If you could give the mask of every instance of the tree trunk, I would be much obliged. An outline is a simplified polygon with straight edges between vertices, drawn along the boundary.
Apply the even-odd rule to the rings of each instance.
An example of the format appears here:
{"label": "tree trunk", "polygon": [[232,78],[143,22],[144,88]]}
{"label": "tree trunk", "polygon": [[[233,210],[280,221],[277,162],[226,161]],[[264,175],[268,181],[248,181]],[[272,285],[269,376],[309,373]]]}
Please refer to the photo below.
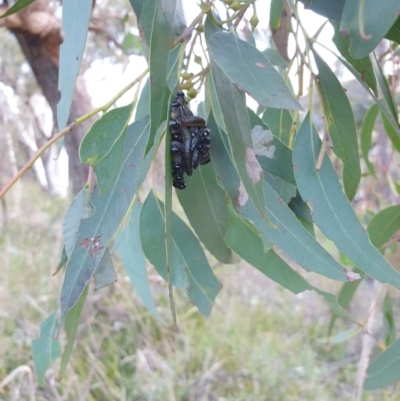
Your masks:
{"label": "tree trunk", "polygon": [[[37,0],[20,12],[0,20],[0,26],[6,26],[16,37],[26,58],[30,65],[38,83],[42,89],[53,113],[54,121],[56,121],[56,108],[60,95],[58,89],[59,51],[63,38],[61,23],[55,16],[46,0]],[[73,185],[73,193],[76,194],[86,184],[88,173],[88,166],[80,163],[78,152],[80,142],[96,118],[91,118],[77,127],[65,137],[65,145],[69,158],[69,175]],[[82,77],[78,77],[68,123],[92,110],[91,100],[84,83]],[[6,12],[7,8],[0,7],[0,13]]]}

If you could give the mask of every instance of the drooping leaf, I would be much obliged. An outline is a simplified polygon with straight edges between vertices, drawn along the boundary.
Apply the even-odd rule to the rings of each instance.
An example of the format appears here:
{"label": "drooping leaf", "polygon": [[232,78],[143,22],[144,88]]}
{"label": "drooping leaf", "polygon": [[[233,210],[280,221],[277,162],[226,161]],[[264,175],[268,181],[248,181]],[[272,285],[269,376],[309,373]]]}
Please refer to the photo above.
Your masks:
{"label": "drooping leaf", "polygon": [[93,166],[96,173],[100,194],[103,195],[109,190],[115,181],[121,165],[126,131],[132,111],[132,104],[122,107],[113,109],[106,113],[98,120],[93,125],[83,139],[80,145],[79,152],[81,162]]}
{"label": "drooping leaf", "polygon": [[[374,0],[364,0],[363,15],[359,16],[359,10],[360,4],[358,0],[347,0],[343,10],[340,27],[340,31],[345,33],[349,36],[350,42],[350,52],[354,58],[363,58],[373,51],[378,44],[385,36],[398,17],[400,10],[400,5],[398,0],[384,0],[377,8]],[[361,28],[366,36],[367,37],[361,37]],[[360,20],[363,25],[360,27]]]}
{"label": "drooping leaf", "polygon": [[72,0],[63,2],[62,17],[62,28],[64,36],[64,40],[60,47],[59,75],[58,88],[61,94],[61,98],[57,106],[57,115],[58,129],[61,130],[66,127],[72,102],[76,79],[79,72],[83,56],[92,8],[93,4],[92,0]]}
{"label": "drooping leaf", "polygon": [[377,115],[379,111],[379,108],[377,104],[373,104],[365,114],[362,122],[360,134],[360,146],[363,158],[369,171],[371,175],[375,175],[374,168],[372,164],[369,160],[369,151],[371,147],[372,139],[372,133],[375,123]]}
{"label": "drooping leaf", "polygon": [[[246,42],[241,40],[233,34],[224,32],[216,32],[210,38],[208,42],[209,50],[211,59],[218,65],[233,84],[253,97],[261,105],[268,107],[302,110],[303,109],[291,93],[280,74],[274,68],[269,61],[258,49]],[[213,63],[212,65],[216,88],[218,85],[214,72]]]}
{"label": "drooping leaf", "polygon": [[380,211],[373,217],[368,226],[368,232],[371,242],[379,249],[383,247],[393,236],[396,232],[400,230],[400,205],[394,205]]}
{"label": "drooping leaf", "polygon": [[289,111],[284,109],[267,108],[263,114],[262,118],[269,128],[274,136],[275,136],[282,142],[287,146],[289,146],[290,135],[293,123],[292,117]]}
{"label": "drooping leaf", "polygon": [[400,137],[388,119],[385,115],[386,114],[381,113],[381,116],[385,131],[391,142],[392,142],[393,148],[400,152]]}
{"label": "drooping leaf", "polygon": [[157,320],[161,320],[156,309],[154,301],[151,292],[147,276],[147,272],[145,259],[140,238],[139,225],[139,218],[141,210],[141,205],[136,201],[129,219],[118,235],[117,239],[118,245],[118,252],[123,264],[125,270],[131,282],[142,302],[149,311]]}
{"label": "drooping leaf", "polygon": [[55,340],[55,330],[57,319],[57,313],[53,313],[43,321],[40,326],[40,338],[32,341],[32,354],[35,367],[39,382],[44,388],[45,385],[44,376],[46,372],[50,367],[56,358],[57,359],[61,354],[61,345],[59,340]]}
{"label": "drooping leaf", "polygon": [[283,180],[279,177],[273,175],[267,171],[264,170],[264,180],[269,183],[269,184],[273,189],[279,196],[281,200],[287,204],[291,201],[290,200],[296,196],[296,186],[287,182],[287,181]]}
{"label": "drooping leaf", "polygon": [[366,231],[362,226],[350,204],[345,196],[329,157],[325,156],[320,170],[316,172],[316,164],[321,145],[321,141],[316,133],[308,114],[296,136],[293,153],[294,171],[299,191],[303,199],[309,203],[313,212],[313,221],[321,230],[325,236],[334,242],[338,249],[363,271],[372,277],[382,282],[386,282],[398,287],[400,283],[400,276],[371,243]]}
{"label": "drooping leaf", "polygon": [[386,292],[385,298],[384,298],[382,310],[383,316],[383,327],[385,342],[386,346],[390,346],[396,339],[396,331],[395,320],[391,296],[389,292]]}
{"label": "drooping leaf", "polygon": [[6,12],[1,15],[0,14],[0,18],[4,18],[17,12],[20,11],[26,7],[30,4],[34,2],[36,0],[17,0],[16,3],[11,6]]}
{"label": "drooping leaf", "polygon": [[62,249],[62,254],[61,252],[60,260],[53,274],[51,275],[55,276],[62,268],[67,262],[68,261],[68,257],[65,248],[65,244]]}
{"label": "drooping leaf", "polygon": [[88,292],[88,285],[85,289],[78,301],[74,306],[68,313],[65,319],[64,327],[66,332],[67,338],[67,344],[63,353],[60,368],[60,375],[64,377],[66,370],[70,357],[72,353],[77,331],[84,304],[85,304]]}
{"label": "drooping leaf", "polygon": [[332,294],[322,291],[308,283],[300,274],[295,271],[275,253],[273,249],[269,249],[266,253],[263,242],[251,224],[247,223],[236,214],[233,210],[229,209],[229,225],[226,234],[227,243],[245,260],[274,281],[296,294],[309,290],[315,291],[326,300],[334,312],[347,319],[354,320],[348,313],[341,308]]}
{"label": "drooping leaf", "polygon": [[349,329],[342,331],[331,337],[326,338],[321,340],[322,342],[326,342],[332,344],[339,344],[349,340],[354,337],[358,335],[361,331],[361,329],[359,325],[354,325],[356,326],[353,326]]}
{"label": "drooping leaf", "polygon": [[[171,274],[172,284],[185,290],[192,301],[203,315],[207,316],[209,315],[216,296],[221,289],[221,285],[210,268],[206,257],[197,239],[186,225],[177,215],[172,214],[172,253]],[[150,193],[142,207],[140,218],[140,231],[143,248],[146,256],[165,280],[168,280],[164,232],[165,232],[163,211],[163,203],[156,199],[153,192]]]}
{"label": "drooping leaf", "polygon": [[400,380],[400,339],[397,339],[394,343],[374,360],[367,370],[367,377],[364,383],[364,389],[371,390],[385,387],[396,382],[396,381]]}
{"label": "drooping leaf", "polygon": [[270,10],[270,14],[269,25],[271,29],[277,29],[280,27],[281,23],[281,16],[283,8],[283,0],[271,0]]}
{"label": "drooping leaf", "polygon": [[267,182],[264,182],[264,192],[268,213],[268,217],[273,225],[267,224],[261,219],[257,215],[256,211],[250,202],[243,208],[238,209],[239,213],[254,223],[260,232],[276,245],[283,250],[305,269],[316,272],[327,277],[337,280],[344,281],[349,280],[343,267],[335,261],[332,257],[299,222],[294,214],[280,197]]}
{"label": "drooping leaf", "polygon": [[108,248],[107,248],[104,253],[102,258],[98,266],[95,271],[93,276],[95,284],[95,291],[96,291],[104,287],[108,286],[117,281],[117,279],[114,268],[110,252]]}
{"label": "drooping leaf", "polygon": [[[169,107],[168,103],[171,93],[168,87],[168,63],[171,45],[173,37],[173,27],[176,10],[177,0],[154,0],[154,4],[151,8],[151,12],[147,17],[149,18],[151,34],[149,44],[150,51],[149,56],[150,83],[150,132],[149,141],[146,148],[146,155],[153,145],[157,130],[162,122],[167,119]],[[151,1],[145,1],[142,12],[141,19],[143,19],[147,9],[146,6]]]}
{"label": "drooping leaf", "polygon": [[272,38],[278,51],[285,60],[289,61],[288,52],[288,41],[291,25],[291,20],[292,12],[287,0],[272,0],[271,4],[270,13],[270,26],[272,33]]}
{"label": "drooping leaf", "polygon": [[387,112],[385,108],[381,109],[390,122],[392,126],[396,131],[399,136],[400,136],[398,113],[397,106],[394,100],[387,81],[385,76],[375,54],[370,55],[375,74],[377,78],[378,85],[380,93],[386,106]]}
{"label": "drooping leaf", "polygon": [[354,118],[350,103],[339,81],[336,76],[326,63],[314,49],[313,54],[318,68],[319,74],[318,86],[323,100],[323,111],[333,145],[333,151],[343,163],[343,182],[346,195],[351,201],[354,197],[361,178],[361,173],[358,149],[358,145]]}
{"label": "drooping leaf", "polygon": [[61,293],[61,312],[58,327],[62,324],[67,312],[76,303],[91,277],[95,272],[108,245],[128,211],[133,198],[138,188],[146,174],[156,147],[143,159],[144,149],[148,139],[149,131],[149,123],[147,117],[130,125],[127,131],[122,165],[114,186],[109,192],[100,198],[96,189],[91,196],[91,203],[94,211],[89,217],[81,221],[74,245],[66,270],[64,282]]}
{"label": "drooping leaf", "polygon": [[296,189],[296,196],[292,198],[288,205],[289,207],[310,234],[315,238],[314,227],[312,217],[312,213],[306,202],[302,199],[300,193]]}
{"label": "drooping leaf", "polygon": [[217,182],[211,164],[200,166],[187,181],[187,186],[186,190],[177,192],[178,198],[192,227],[206,248],[220,261],[224,263],[232,263],[232,252],[226,244],[223,238],[228,224],[228,211],[225,193],[220,187]]}
{"label": "drooping leaf", "polygon": [[350,43],[350,39],[346,36],[343,35],[340,31],[339,23],[336,21],[330,21],[334,29],[334,35],[332,39],[336,46],[339,51],[342,55],[360,74],[362,78],[375,94],[376,96],[378,95],[376,78],[374,72],[370,58],[367,56],[357,59],[351,56],[349,49]]}

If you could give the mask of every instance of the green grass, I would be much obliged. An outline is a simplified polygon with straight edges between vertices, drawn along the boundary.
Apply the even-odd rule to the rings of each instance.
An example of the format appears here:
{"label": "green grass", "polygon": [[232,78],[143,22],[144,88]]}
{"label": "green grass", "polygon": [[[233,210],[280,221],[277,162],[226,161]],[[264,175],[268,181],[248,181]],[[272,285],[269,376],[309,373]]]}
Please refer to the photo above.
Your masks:
{"label": "green grass", "polygon": [[[176,293],[179,323],[177,331],[170,328],[171,316],[167,299],[167,288],[152,270],[150,276],[153,293],[156,294],[158,311],[166,324],[157,323],[141,305],[117,260],[118,283],[94,294],[91,290],[79,326],[75,348],[65,377],[58,377],[59,360],[46,375],[46,388],[40,387],[35,376],[30,348],[32,340],[37,338],[40,321],[58,308],[58,298],[63,278],[61,273],[55,277],[51,275],[57,265],[62,246],[61,227],[67,203],[47,197],[32,185],[28,185],[29,196],[24,196],[21,212],[9,221],[9,225],[0,239],[0,251],[3,263],[0,272],[0,382],[14,369],[24,365],[33,372],[34,391],[30,389],[28,375],[19,375],[0,391],[0,400],[28,400],[32,392],[35,400],[118,400],[161,401],[208,400],[212,401],[235,400],[239,401],[353,400],[355,395],[355,380],[358,359],[357,338],[351,344],[327,345],[318,340],[326,336],[327,325],[330,317],[328,308],[318,296],[310,292],[296,296],[278,286],[251,267],[243,264],[219,267],[216,272],[224,287],[209,318],[203,318],[180,291]],[[392,389],[364,394],[363,400],[400,400]],[[339,321],[338,327],[348,328],[345,323]],[[62,332],[60,339],[65,347],[65,336]]]}

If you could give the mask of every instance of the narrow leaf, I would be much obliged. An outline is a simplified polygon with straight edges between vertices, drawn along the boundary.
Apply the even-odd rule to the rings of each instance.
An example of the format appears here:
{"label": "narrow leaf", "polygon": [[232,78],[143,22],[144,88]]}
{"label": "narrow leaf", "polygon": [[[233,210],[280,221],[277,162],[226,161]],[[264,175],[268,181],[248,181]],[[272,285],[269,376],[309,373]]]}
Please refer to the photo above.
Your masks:
{"label": "narrow leaf", "polygon": [[117,239],[118,245],[118,252],[123,264],[125,270],[131,282],[142,302],[149,311],[157,320],[161,320],[158,314],[151,292],[148,280],[145,259],[140,238],[139,227],[139,218],[141,210],[141,205],[136,201],[129,219],[118,235]]}
{"label": "narrow leaf", "polygon": [[[149,141],[146,148],[146,155],[153,145],[157,130],[161,123],[168,118],[167,111],[169,107],[168,103],[170,95],[167,82],[169,54],[173,36],[173,27],[177,0],[155,0],[151,24],[151,33],[149,45],[150,50],[149,59],[150,81],[150,132]],[[148,1],[143,5],[146,7],[146,3],[152,3]],[[144,12],[142,10],[142,18]]]}
{"label": "narrow leaf", "polygon": [[100,194],[103,195],[109,190],[115,181],[121,165],[126,131],[129,121],[132,109],[132,104],[122,107],[113,109],[106,113],[98,120],[94,123],[82,141],[79,150],[79,154],[81,162],[93,166],[96,173]]}
{"label": "narrow leaf", "polygon": [[382,120],[385,130],[386,133],[392,143],[393,147],[393,148],[397,150],[397,152],[400,152],[400,137],[388,119],[385,115],[386,114],[381,113]]}
{"label": "narrow leaf", "polygon": [[301,110],[303,109],[291,93],[280,74],[275,69],[264,55],[252,45],[240,39],[232,33],[218,32],[212,35],[209,41],[209,48],[210,56],[223,71],[233,84],[250,95],[260,104],[264,106],[270,107]]}
{"label": "narrow leaf", "polygon": [[63,353],[61,362],[60,371],[60,375],[64,376],[72,353],[81,315],[87,296],[89,287],[87,286],[77,302],[74,306],[68,313],[66,317],[64,327],[66,332],[67,338],[67,344]]}
{"label": "narrow leaf", "polygon": [[385,341],[386,346],[390,346],[396,339],[396,331],[394,313],[393,309],[392,300],[389,291],[387,291],[385,296],[382,309],[383,315],[383,329]]}
{"label": "narrow leaf", "polygon": [[396,381],[400,380],[400,339],[398,339],[387,349],[374,360],[367,370],[367,377],[364,383],[364,389],[371,390],[385,387],[396,382]]}
{"label": "narrow leaf", "polygon": [[32,341],[32,353],[38,379],[40,384],[44,387],[45,385],[44,377],[46,372],[50,367],[56,358],[57,359],[61,354],[61,345],[59,340],[55,340],[55,330],[57,319],[57,313],[53,313],[43,321],[40,326],[40,338]]}
{"label": "narrow leaf", "polygon": [[249,201],[245,208],[237,209],[242,215],[254,223],[261,233],[295,260],[303,267],[308,270],[314,271],[320,274],[333,279],[343,281],[348,281],[345,270],[332,257],[312,236],[297,219],[294,214],[267,182],[264,182],[264,193],[266,201],[268,213],[268,217],[273,225],[266,224],[263,220],[258,217],[254,208]]}
{"label": "narrow leaf", "polygon": [[[221,289],[221,285],[215,276],[209,265],[206,257],[197,239],[186,225],[177,215],[172,214],[172,258],[171,271],[172,283],[176,286],[185,289],[189,297],[203,315],[207,316],[209,315],[216,296]],[[154,193],[151,192],[143,205],[140,217],[140,230],[143,249],[147,257],[164,279],[168,279],[166,267],[165,238],[164,239],[165,226],[164,228],[163,204],[155,198]]]}
{"label": "narrow leaf", "polygon": [[357,266],[364,272],[380,281],[389,283],[397,287],[400,286],[400,276],[371,243],[367,233],[360,223],[355,213],[343,192],[336,173],[329,159],[326,155],[318,173],[315,168],[321,145],[321,141],[316,133],[308,115],[304,121],[296,137],[294,146],[293,157],[295,168],[295,175],[299,191],[303,199],[311,205],[314,223],[318,226],[327,238],[331,239],[338,248],[342,252]]}
{"label": "narrow leaf", "polygon": [[0,18],[4,18],[17,12],[20,11],[26,7],[30,4],[34,2],[36,0],[19,0],[9,8],[6,12],[1,15],[0,14]]}
{"label": "narrow leaf", "polygon": [[[398,0],[384,0],[380,7],[376,7],[376,0],[365,0],[363,9],[364,13],[359,18],[359,8],[361,6],[358,0],[348,0],[344,6],[340,28],[340,30],[348,35],[350,40],[350,52],[352,56],[358,59],[366,56],[375,49],[375,48],[385,36],[400,14],[400,6]],[[364,38],[361,34],[361,28],[365,34]],[[360,28],[360,22],[363,24]],[[366,40],[365,35],[369,38]]]}
{"label": "narrow leaf", "polygon": [[94,191],[91,197],[91,203],[93,207],[93,213],[81,222],[66,270],[64,282],[61,293],[61,312],[58,327],[62,324],[67,312],[76,303],[91,277],[96,270],[108,245],[128,211],[133,198],[138,188],[146,175],[156,147],[143,159],[144,149],[148,139],[149,131],[148,119],[143,119],[129,126],[127,131],[122,166],[114,186],[108,193],[101,197]]}
{"label": "narrow leaf", "polygon": [[104,253],[102,258],[93,276],[95,284],[95,291],[96,291],[104,287],[108,286],[117,281],[117,279],[114,268],[110,252],[108,248],[107,248]]}
{"label": "narrow leaf", "polygon": [[199,167],[188,181],[186,190],[177,192],[178,198],[191,225],[201,241],[212,254],[220,261],[224,263],[232,263],[232,252],[227,246],[223,238],[228,224],[228,208],[225,193],[218,184],[213,170],[211,164]]}
{"label": "narrow leaf", "polygon": [[291,131],[293,123],[292,117],[289,111],[284,109],[267,108],[264,113],[262,117],[263,121],[267,124],[273,135],[275,136],[287,146],[289,146],[290,136]]}
{"label": "narrow leaf", "polygon": [[62,268],[67,262],[68,261],[68,257],[66,251],[65,246],[64,244],[60,258],[60,260],[56,268],[54,273],[51,275],[55,276]]}
{"label": "narrow leaf", "polygon": [[350,40],[348,36],[343,35],[340,31],[339,23],[335,21],[330,21],[334,29],[334,35],[332,39],[336,46],[339,51],[346,60],[359,72],[361,77],[376,95],[378,95],[376,78],[374,72],[370,58],[367,56],[357,59],[351,56],[349,49],[350,44]]}
{"label": "narrow leaf", "polygon": [[318,84],[323,100],[323,111],[333,145],[333,150],[336,155],[343,162],[343,180],[345,192],[347,196],[350,200],[354,198],[361,178],[361,172],[359,159],[357,138],[354,118],[350,103],[339,81],[334,73],[316,51],[312,51],[318,68],[319,74]]}
{"label": "narrow leaf", "polygon": [[379,112],[379,108],[377,104],[373,104],[370,108],[365,114],[362,122],[360,134],[360,146],[363,158],[369,171],[371,175],[375,175],[374,168],[372,164],[369,160],[369,151],[371,147],[372,139],[372,134],[378,112]]}
{"label": "narrow leaf", "polygon": [[400,230],[400,205],[394,205],[382,210],[375,215],[370,222],[368,226],[368,233],[370,237],[371,242],[379,249],[383,247],[393,236],[396,232]]}
{"label": "narrow leaf", "polygon": [[61,130],[66,127],[72,102],[76,79],[79,72],[83,56],[92,8],[93,4],[92,0],[71,0],[63,2],[62,15],[62,28],[64,36],[64,40],[60,48],[59,78],[58,87],[62,97],[57,105],[57,115],[58,129]]}

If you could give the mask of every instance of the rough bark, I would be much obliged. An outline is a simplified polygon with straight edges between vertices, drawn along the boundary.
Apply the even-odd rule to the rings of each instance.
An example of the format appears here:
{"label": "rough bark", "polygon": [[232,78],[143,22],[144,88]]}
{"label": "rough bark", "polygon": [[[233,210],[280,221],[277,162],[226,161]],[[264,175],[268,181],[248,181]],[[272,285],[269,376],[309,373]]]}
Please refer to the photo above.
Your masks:
{"label": "rough bark", "polygon": [[[51,108],[56,122],[56,108],[60,95],[58,89],[59,51],[63,38],[61,23],[54,15],[46,0],[37,0],[20,12],[0,20],[0,26],[6,26],[16,37],[26,58],[30,65],[38,83]],[[72,191],[75,195],[86,184],[88,172],[88,166],[81,164],[79,159],[78,152],[80,141],[93,123],[96,118],[92,118],[77,127],[65,137],[65,145],[69,158],[69,175],[73,185]],[[91,100],[82,78],[78,77],[68,123],[80,116],[92,110]],[[7,10],[3,7],[0,7],[0,14]]]}

